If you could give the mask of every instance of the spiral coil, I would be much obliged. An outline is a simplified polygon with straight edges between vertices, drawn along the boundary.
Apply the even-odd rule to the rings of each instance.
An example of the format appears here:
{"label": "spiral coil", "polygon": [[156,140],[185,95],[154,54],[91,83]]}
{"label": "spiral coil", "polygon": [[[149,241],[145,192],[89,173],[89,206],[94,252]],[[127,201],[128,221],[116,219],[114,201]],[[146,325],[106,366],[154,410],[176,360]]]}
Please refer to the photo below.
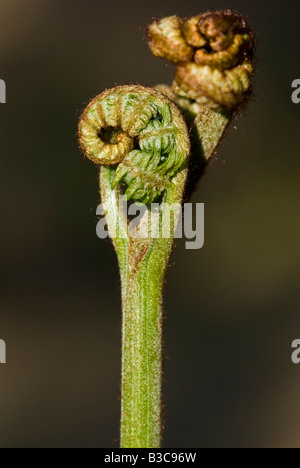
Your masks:
{"label": "spiral coil", "polygon": [[186,20],[181,19],[176,16],[167,17],[150,25],[148,31],[150,49],[155,56],[167,59],[177,65],[173,89],[176,95],[188,98],[215,110],[231,110],[245,101],[251,89],[251,79],[254,69],[253,65],[254,57],[254,36],[245,19],[241,16],[230,11],[219,11],[214,13],[209,12]]}
{"label": "spiral coil", "polygon": [[96,164],[116,167],[113,183],[113,188],[120,184],[125,186],[125,198],[148,205],[157,200],[162,196],[176,174],[187,166],[190,149],[189,137],[185,122],[178,108],[165,96],[157,90],[136,85],[111,88],[107,90],[92,100],[83,113],[78,128],[80,146],[85,155]]}

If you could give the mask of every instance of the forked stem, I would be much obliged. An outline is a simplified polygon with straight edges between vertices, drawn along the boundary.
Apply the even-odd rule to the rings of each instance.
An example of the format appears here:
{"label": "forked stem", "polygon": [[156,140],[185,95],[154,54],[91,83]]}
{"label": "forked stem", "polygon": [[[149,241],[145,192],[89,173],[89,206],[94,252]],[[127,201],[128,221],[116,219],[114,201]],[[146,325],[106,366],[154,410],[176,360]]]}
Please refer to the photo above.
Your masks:
{"label": "forked stem", "polygon": [[[176,64],[175,80],[171,88],[165,85],[152,89],[136,85],[130,85],[108,89],[93,99],[82,114],[78,128],[80,147],[90,160],[101,166],[100,177],[101,197],[107,223],[119,261],[122,289],[123,330],[122,336],[121,448],[159,448],[161,440],[162,326],[162,294],[166,271],[183,202],[190,197],[206,165],[213,155],[237,107],[246,102],[251,92],[251,79],[254,69],[254,36],[245,19],[240,15],[227,10],[207,13],[183,20],[175,15],[153,23],[148,27],[149,45],[154,55],[167,59]],[[121,186],[125,188],[125,197],[135,203],[146,205],[146,210],[138,226],[133,227],[129,221],[121,195]],[[158,208],[153,217],[152,204],[159,201]]]}
{"label": "forked stem", "polygon": [[[153,223],[150,237],[142,239],[128,228],[127,214],[125,214],[119,187],[112,189],[115,172],[113,168],[102,167],[100,177],[101,197],[109,230],[113,230],[117,234],[113,241],[119,260],[122,290],[122,381],[121,414],[121,448],[160,448],[161,436],[162,333],[162,295],[166,271],[172,248],[177,221],[180,211],[172,208],[182,206],[188,171],[184,169],[176,175],[165,194],[153,233]],[[202,119],[196,118],[196,129],[199,139],[195,141],[198,164],[204,166],[213,154],[231,118],[203,108]],[[164,237],[163,225],[166,219],[171,221],[170,237]],[[149,219],[150,214],[149,207],[136,230]]]}

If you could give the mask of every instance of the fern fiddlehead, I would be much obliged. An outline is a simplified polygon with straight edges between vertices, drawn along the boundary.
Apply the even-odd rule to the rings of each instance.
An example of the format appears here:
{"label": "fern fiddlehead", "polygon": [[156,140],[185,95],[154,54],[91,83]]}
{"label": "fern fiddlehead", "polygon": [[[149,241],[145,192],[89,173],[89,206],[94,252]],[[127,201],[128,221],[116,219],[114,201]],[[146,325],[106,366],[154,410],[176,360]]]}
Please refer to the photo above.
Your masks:
{"label": "fern fiddlehead", "polygon": [[246,102],[251,94],[251,81],[254,71],[254,35],[244,17],[228,10],[204,13],[184,20],[176,16],[167,17],[152,23],[148,29],[149,45],[150,49],[155,56],[167,59],[176,65],[175,77],[172,87],[162,85],[156,86],[159,90],[172,98],[183,112],[191,128],[192,136],[192,155],[190,165],[190,180],[187,198],[191,195],[201,176],[205,167],[215,153],[218,145],[238,107]]}
{"label": "fern fiddlehead", "polygon": [[115,188],[119,184],[126,186],[125,195],[126,199],[148,205],[157,200],[164,194],[174,176],[182,169],[187,166],[187,160],[189,152],[189,141],[187,137],[187,130],[183,119],[177,107],[163,95],[156,90],[136,85],[117,87],[106,91],[95,98],[87,107],[83,114],[79,124],[79,137],[80,145],[85,155],[95,163],[106,166],[116,166],[115,174],[112,187]]}
{"label": "fern fiddlehead", "polygon": [[231,110],[243,103],[249,94],[251,87],[251,78],[253,74],[254,40],[252,31],[243,17],[230,11],[218,11],[213,13],[210,12],[193,17],[187,20],[183,20],[175,16],[168,17],[151,24],[148,29],[149,39],[149,47],[154,55],[169,60],[177,65],[173,89],[176,95],[194,100],[198,103],[216,111]]}
{"label": "fern fiddlehead", "polygon": [[[192,189],[207,160],[211,158],[237,106],[245,102],[251,91],[251,77],[253,73],[253,34],[243,17],[227,10],[195,16],[186,21],[174,16],[153,23],[149,28],[150,47],[155,56],[166,58],[177,65],[173,88],[163,85],[150,89],[137,85],[118,87],[106,91],[95,98],[87,107],[80,120],[78,129],[80,146],[86,156],[101,167],[100,174],[101,197],[109,229],[117,223],[117,234],[113,241],[119,260],[122,288],[123,327],[122,372],[121,448],[154,448],[160,446],[161,432],[161,392],[162,370],[161,348],[162,338],[162,291],[167,266],[173,243],[177,214],[170,215],[169,210],[173,205],[181,206],[187,181],[190,147],[189,132],[180,110],[185,114],[186,120],[196,135],[190,167],[194,180],[189,180]],[[152,202],[163,201],[155,226],[155,236],[144,239],[132,237],[128,228],[128,219],[119,198],[123,190],[126,199],[149,206]],[[169,219],[173,230],[166,239],[162,234],[163,219]]]}
{"label": "fern fiddlehead", "polygon": [[[173,242],[174,232],[168,238],[164,238],[160,230],[165,211],[174,204],[181,205],[188,171],[188,162],[190,150],[189,134],[182,114],[175,104],[159,91],[136,85],[109,89],[92,100],[83,113],[79,123],[78,133],[80,146],[86,156],[101,167],[100,174],[101,197],[109,230],[117,223],[119,235],[112,239],[119,259],[122,288],[123,330],[121,436],[121,447],[126,448],[159,447],[161,436],[161,389],[162,371],[161,367],[162,313],[162,290],[167,266]],[[126,198],[138,203],[149,205],[154,201],[164,201],[161,210],[161,214],[156,224],[157,234],[154,238],[141,239],[130,235],[127,216],[120,201],[122,188]],[[173,214],[173,230],[176,226],[176,214]]]}

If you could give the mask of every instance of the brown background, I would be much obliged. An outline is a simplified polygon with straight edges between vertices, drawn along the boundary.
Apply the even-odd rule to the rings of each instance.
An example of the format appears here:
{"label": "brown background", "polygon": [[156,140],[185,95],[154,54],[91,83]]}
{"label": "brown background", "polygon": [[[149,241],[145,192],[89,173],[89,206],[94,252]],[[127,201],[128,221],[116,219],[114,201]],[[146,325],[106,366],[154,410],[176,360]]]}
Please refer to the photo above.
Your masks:
{"label": "brown background", "polygon": [[98,203],[97,169],[80,155],[75,138],[77,119],[85,104],[106,87],[133,82],[152,86],[158,82],[172,82],[173,68],[149,54],[145,38],[145,27],[152,17],[173,14],[185,16],[219,8],[236,8],[247,16],[258,37],[259,66],[255,84],[255,95],[247,110],[233,125],[192,201],[206,203],[205,248],[188,252],[180,241],[173,255],[166,288],[165,361],[164,401],[166,410],[165,447],[300,447],[300,368],[291,363],[291,342],[300,336],[300,310],[299,287],[300,260],[299,107],[291,103],[291,82],[300,76],[299,20],[300,5],[295,2],[266,1],[150,1],[102,2],[94,0],[11,0],[0,3],[0,77],[7,82],[7,105],[0,105],[0,175],[1,227],[0,338],[7,341],[8,364],[0,367],[0,447],[118,447],[120,332],[121,323],[117,259],[110,244],[97,238],[95,209]]}

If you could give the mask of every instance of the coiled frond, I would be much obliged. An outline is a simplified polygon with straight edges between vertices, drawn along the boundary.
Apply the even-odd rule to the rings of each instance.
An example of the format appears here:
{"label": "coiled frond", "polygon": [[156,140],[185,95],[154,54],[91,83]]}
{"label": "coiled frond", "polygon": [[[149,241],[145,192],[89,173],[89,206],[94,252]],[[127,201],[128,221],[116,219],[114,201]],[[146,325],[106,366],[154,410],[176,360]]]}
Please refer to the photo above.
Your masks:
{"label": "coiled frond", "polygon": [[125,198],[148,205],[158,199],[168,187],[175,175],[182,169],[187,167],[190,148],[188,132],[183,118],[177,107],[164,95],[157,90],[136,85],[112,88],[107,90],[92,100],[83,113],[79,125],[79,143],[85,155],[96,164],[116,167],[113,188],[122,183],[126,186],[125,193]]}
{"label": "coiled frond", "polygon": [[230,11],[218,11],[213,13],[209,12],[184,20],[174,16],[165,18],[150,25],[148,31],[150,49],[155,56],[165,58],[176,64],[177,66],[173,88],[176,95],[188,98],[215,110],[231,110],[245,101],[250,91],[253,72],[254,46],[254,36],[248,24],[242,16]]}

